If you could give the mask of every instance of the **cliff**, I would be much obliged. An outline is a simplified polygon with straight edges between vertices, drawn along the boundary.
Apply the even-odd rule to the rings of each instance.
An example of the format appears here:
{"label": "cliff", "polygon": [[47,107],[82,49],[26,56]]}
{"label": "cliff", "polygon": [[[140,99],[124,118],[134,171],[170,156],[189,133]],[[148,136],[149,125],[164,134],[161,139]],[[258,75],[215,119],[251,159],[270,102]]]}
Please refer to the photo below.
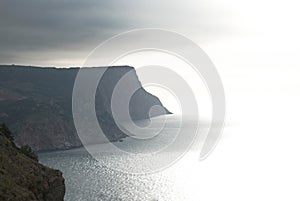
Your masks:
{"label": "cliff", "polygon": [[[72,112],[72,95],[73,87],[79,68],[45,68],[22,66],[9,66],[0,66],[0,122],[5,122],[12,130],[15,136],[16,143],[21,146],[27,144],[37,151],[64,149],[81,146],[81,143],[76,133],[73,121]],[[134,94],[131,99],[130,106],[130,112],[131,118],[136,120],[149,118],[148,114],[151,107],[155,105],[162,105],[159,99],[143,89],[133,68],[128,66],[118,66],[114,67],[89,68],[85,70],[100,70],[105,72],[98,86],[95,103],[97,116],[101,127],[105,132],[107,137],[110,141],[116,141],[127,136],[116,127],[111,115],[111,100],[112,92],[117,82],[127,73],[130,75],[126,77],[128,85],[134,85],[139,88]],[[166,108],[164,113],[170,113]],[[122,107],[122,100],[118,104]],[[123,96],[128,95],[124,92]],[[161,115],[159,113],[154,115]]]}
{"label": "cliff", "polygon": [[14,142],[7,138],[2,132],[0,126],[0,196],[0,200],[15,201],[25,201],[29,200],[34,201],[59,201],[64,199],[65,190],[64,179],[60,171],[51,169],[40,164],[36,161],[23,154],[21,150],[15,146]]}

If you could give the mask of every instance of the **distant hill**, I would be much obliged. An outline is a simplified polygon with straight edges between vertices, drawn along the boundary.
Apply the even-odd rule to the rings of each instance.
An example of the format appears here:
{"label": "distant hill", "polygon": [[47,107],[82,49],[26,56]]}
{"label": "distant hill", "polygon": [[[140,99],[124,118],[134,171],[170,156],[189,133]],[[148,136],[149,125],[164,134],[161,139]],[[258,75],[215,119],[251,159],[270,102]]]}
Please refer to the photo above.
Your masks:
{"label": "distant hill", "polygon": [[[24,66],[6,65],[0,65],[0,122],[6,123],[12,130],[18,145],[28,144],[35,150],[39,151],[65,149],[81,146],[81,143],[76,133],[73,121],[72,112],[72,94],[74,82],[80,68],[45,68]],[[96,110],[99,123],[110,141],[116,141],[127,136],[116,127],[111,115],[111,100],[112,92],[117,82],[127,73],[131,74],[126,78],[130,84],[138,86],[140,89],[132,96],[130,104],[130,112],[131,118],[136,120],[149,118],[149,109],[155,105],[162,105],[159,99],[146,91],[142,88],[137,76],[133,67],[125,66],[116,66],[112,67],[90,68],[86,70],[105,71],[104,75],[99,83],[96,96]],[[102,139],[98,140],[93,143],[101,143]],[[166,108],[165,113],[170,113]],[[120,100],[120,106],[122,106],[122,100]],[[163,113],[158,113],[153,115],[155,116]],[[125,92],[122,96],[126,96]]]}
{"label": "distant hill", "polygon": [[5,135],[2,131],[2,127],[0,126],[0,196],[0,200],[11,201],[61,201],[64,199],[65,189],[64,178],[62,177],[62,173],[58,170],[51,169],[40,164],[36,160],[32,159],[23,153],[20,149],[15,146],[14,142]]}

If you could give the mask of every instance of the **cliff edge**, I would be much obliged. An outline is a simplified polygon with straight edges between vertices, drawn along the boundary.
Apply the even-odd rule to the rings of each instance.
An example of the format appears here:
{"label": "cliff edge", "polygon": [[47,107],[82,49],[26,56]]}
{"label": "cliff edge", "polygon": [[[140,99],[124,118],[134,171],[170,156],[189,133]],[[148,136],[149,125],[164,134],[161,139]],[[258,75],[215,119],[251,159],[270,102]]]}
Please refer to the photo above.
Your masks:
{"label": "cliff edge", "polygon": [[[46,68],[25,66],[7,65],[2,65],[0,68],[0,122],[6,123],[11,129],[15,137],[16,144],[20,146],[27,144],[36,151],[43,151],[68,149],[81,146],[81,142],[76,132],[73,120],[72,111],[72,94],[74,84],[79,68]],[[120,79],[125,75],[128,86],[138,88],[131,98],[129,110],[132,120],[146,119],[149,118],[149,112],[152,106],[160,106],[166,110],[162,113],[151,114],[154,116],[171,113],[167,109],[163,107],[159,99],[146,91],[141,85],[134,68],[129,66],[115,66],[111,67],[86,68],[85,70],[92,71],[105,71],[103,76],[99,83],[95,99],[96,113],[100,126],[105,132],[106,136],[109,141],[117,141],[127,136],[118,129],[112,117],[111,106],[111,99],[113,90]],[[130,95],[125,90],[119,97],[118,103],[119,107],[123,107],[122,99]],[[96,141],[93,143],[101,143]],[[123,114],[116,114],[121,116]]]}

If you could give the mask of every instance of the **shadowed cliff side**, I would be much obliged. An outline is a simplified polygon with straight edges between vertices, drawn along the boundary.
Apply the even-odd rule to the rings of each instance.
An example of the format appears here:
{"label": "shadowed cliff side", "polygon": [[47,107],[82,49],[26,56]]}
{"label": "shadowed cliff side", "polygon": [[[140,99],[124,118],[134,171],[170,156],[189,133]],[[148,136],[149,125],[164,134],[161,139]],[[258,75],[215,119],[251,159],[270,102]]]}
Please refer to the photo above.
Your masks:
{"label": "shadowed cliff side", "polygon": [[[22,66],[7,65],[5,66],[0,66],[0,122],[4,122],[11,128],[16,140],[16,143],[21,146],[27,144],[31,146],[34,150],[39,151],[65,149],[81,146],[81,143],[76,133],[73,120],[72,111],[72,93],[74,84],[79,68],[45,68]],[[125,66],[116,66],[114,67],[88,68],[85,70],[101,71],[105,71],[104,75],[100,81],[97,90],[95,103],[97,116],[100,126],[105,132],[106,136],[109,141],[116,141],[127,136],[118,129],[111,115],[111,98],[113,89],[118,82],[125,74],[130,74],[126,78],[126,82],[131,86],[139,88],[131,98],[129,109],[131,118],[135,120],[149,118],[149,111],[152,106],[158,105],[163,107],[159,99],[143,89],[139,80],[133,67]],[[170,113],[167,109],[162,113],[157,113],[153,116]],[[128,95],[126,91],[120,95],[124,97]],[[118,103],[122,108],[122,97]],[[101,140],[92,142],[101,144]],[[123,114],[116,114],[121,116]]]}
{"label": "shadowed cliff side", "polygon": [[40,164],[35,160],[27,156],[21,149],[16,147],[13,141],[6,136],[3,131],[0,125],[0,195],[0,200],[15,201],[60,201],[64,199],[65,189],[64,179],[60,171],[51,169]]}

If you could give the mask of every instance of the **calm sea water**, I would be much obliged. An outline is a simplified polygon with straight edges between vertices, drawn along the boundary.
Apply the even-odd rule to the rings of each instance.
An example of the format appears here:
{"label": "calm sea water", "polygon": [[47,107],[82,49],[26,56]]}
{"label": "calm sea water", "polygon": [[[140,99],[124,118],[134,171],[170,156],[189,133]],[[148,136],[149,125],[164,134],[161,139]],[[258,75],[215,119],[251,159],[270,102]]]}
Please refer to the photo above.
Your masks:
{"label": "calm sea water", "polygon": [[[185,156],[169,167],[163,169],[163,170],[145,174],[131,174],[130,172],[136,168],[142,168],[152,164],[147,164],[145,158],[141,159],[141,155],[138,154],[129,156],[125,155],[112,153],[108,151],[99,153],[98,160],[94,159],[84,148],[80,148],[71,150],[43,153],[39,155],[40,162],[50,167],[61,170],[65,179],[66,185],[65,201],[108,200],[132,201],[135,200],[156,201],[154,200],[167,201],[198,200],[202,197],[196,184],[202,179],[197,176],[198,172],[197,167],[200,162],[196,160],[200,153],[195,149],[188,151]],[[167,119],[165,128],[160,134],[150,139],[145,140],[131,139],[126,139],[122,142],[118,142],[116,145],[122,149],[140,153],[152,153],[162,147],[171,143],[176,137],[176,130],[179,126],[177,117],[169,116]],[[166,160],[173,154],[180,150],[175,150],[172,152],[166,152],[160,156],[162,161]],[[105,151],[107,145],[104,144],[96,146],[101,146]],[[155,121],[158,123],[162,120],[156,117]]]}

